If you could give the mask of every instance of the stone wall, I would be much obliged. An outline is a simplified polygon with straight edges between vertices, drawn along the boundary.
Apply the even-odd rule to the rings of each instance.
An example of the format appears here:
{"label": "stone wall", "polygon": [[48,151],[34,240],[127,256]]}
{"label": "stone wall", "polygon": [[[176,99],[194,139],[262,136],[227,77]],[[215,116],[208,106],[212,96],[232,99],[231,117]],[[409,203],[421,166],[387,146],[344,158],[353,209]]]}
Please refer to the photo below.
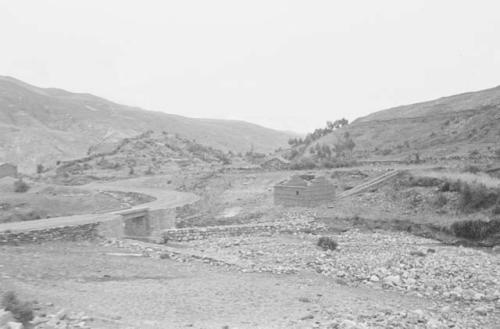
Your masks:
{"label": "stone wall", "polygon": [[199,227],[176,229],[169,229],[162,232],[161,237],[164,244],[168,241],[178,241],[176,242],[198,240],[210,238],[227,237],[264,233],[270,233],[270,234],[282,232],[301,232],[305,231],[310,232],[315,230],[315,227],[312,227],[310,223],[305,222],[300,224],[280,223],[266,223],[256,224],[234,225],[215,226],[205,227]]}
{"label": "stone wall", "polygon": [[99,223],[92,223],[75,226],[67,226],[47,229],[35,230],[23,232],[0,232],[0,245],[13,245],[31,243],[38,243],[52,241],[69,241],[90,240],[98,237],[98,229]]}

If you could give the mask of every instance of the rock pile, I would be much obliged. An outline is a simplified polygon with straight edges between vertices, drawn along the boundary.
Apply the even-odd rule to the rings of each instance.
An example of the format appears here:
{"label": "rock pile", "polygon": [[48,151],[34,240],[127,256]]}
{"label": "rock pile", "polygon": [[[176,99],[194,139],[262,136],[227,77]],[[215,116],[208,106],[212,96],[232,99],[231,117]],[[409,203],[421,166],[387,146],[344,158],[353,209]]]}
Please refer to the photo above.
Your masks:
{"label": "rock pile", "polygon": [[28,328],[35,329],[78,329],[93,328],[93,326],[88,323],[93,321],[93,319],[83,313],[73,314],[64,309],[59,310],[56,314],[47,314],[40,312],[28,323],[24,324],[15,319],[11,312],[0,309],[0,329],[24,329]]}

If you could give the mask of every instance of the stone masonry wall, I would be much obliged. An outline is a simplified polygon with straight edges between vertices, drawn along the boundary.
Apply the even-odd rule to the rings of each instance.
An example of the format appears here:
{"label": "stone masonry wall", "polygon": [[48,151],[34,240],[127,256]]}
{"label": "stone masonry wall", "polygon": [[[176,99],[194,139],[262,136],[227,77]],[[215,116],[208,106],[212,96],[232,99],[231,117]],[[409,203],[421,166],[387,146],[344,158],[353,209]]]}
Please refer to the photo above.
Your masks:
{"label": "stone masonry wall", "polygon": [[260,233],[270,233],[289,232],[314,231],[315,228],[308,223],[290,225],[290,223],[263,223],[261,224],[229,225],[220,226],[200,227],[173,229],[164,230],[161,236],[164,243],[168,241],[175,241],[179,242],[221,237],[228,237]]}
{"label": "stone masonry wall", "polygon": [[98,229],[99,223],[92,223],[75,226],[68,226],[46,229],[37,230],[22,232],[0,232],[0,245],[13,245],[29,243],[38,243],[52,241],[69,241],[90,240],[98,237]]}

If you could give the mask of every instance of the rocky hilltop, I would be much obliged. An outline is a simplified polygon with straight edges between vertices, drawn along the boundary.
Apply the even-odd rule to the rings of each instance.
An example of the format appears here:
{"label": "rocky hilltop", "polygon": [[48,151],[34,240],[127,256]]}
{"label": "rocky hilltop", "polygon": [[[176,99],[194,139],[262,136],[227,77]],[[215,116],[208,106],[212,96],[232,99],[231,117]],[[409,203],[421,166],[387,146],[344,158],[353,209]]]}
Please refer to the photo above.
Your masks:
{"label": "rocky hilltop", "polygon": [[266,128],[250,123],[239,121],[204,119],[195,119],[158,112],[148,111],[138,108],[118,104],[90,94],[69,92],[61,89],[36,87],[13,78],[0,76],[0,162],[5,161],[17,163],[23,171],[34,171],[37,163],[53,165],[56,161],[82,157],[86,155],[90,146],[97,145],[112,144],[124,138],[136,136],[148,130],[178,134],[207,146],[226,151],[245,152],[251,149],[260,152],[269,152],[285,145],[291,134]]}
{"label": "rocky hilltop", "polygon": [[68,185],[77,185],[96,180],[112,180],[118,178],[130,178],[138,176],[171,173],[183,170],[196,170],[200,171],[220,168],[222,165],[231,163],[231,155],[219,150],[199,144],[175,134],[170,134],[165,132],[159,133],[148,131],[135,137],[122,139],[118,142],[101,147],[95,146],[90,148],[89,155],[78,159],[66,161],[58,161],[55,166],[46,170],[43,175],[52,181]]}

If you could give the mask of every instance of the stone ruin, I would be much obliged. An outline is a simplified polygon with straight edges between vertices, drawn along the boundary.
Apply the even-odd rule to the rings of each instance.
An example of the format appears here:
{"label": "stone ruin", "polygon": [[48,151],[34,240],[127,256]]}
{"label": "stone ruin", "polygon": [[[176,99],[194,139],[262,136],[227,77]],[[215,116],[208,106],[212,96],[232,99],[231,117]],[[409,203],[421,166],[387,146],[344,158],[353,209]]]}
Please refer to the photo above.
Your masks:
{"label": "stone ruin", "polygon": [[329,180],[322,176],[317,177],[313,175],[294,175],[287,181],[282,182],[274,186],[274,204],[290,207],[313,207],[333,201],[335,194],[335,187]]}

